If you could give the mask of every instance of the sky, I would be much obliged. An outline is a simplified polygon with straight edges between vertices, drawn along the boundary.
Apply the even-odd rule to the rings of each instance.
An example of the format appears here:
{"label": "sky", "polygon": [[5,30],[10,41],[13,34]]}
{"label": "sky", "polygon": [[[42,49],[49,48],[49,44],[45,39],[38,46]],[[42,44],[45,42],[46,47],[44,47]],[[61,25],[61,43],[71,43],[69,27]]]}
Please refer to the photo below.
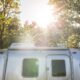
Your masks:
{"label": "sky", "polygon": [[27,21],[32,22],[30,21],[34,21],[37,22],[39,26],[47,26],[49,23],[50,22],[52,21],[52,14],[51,9],[53,9],[49,6],[48,5],[48,0],[21,0],[21,9],[20,18],[22,25]]}

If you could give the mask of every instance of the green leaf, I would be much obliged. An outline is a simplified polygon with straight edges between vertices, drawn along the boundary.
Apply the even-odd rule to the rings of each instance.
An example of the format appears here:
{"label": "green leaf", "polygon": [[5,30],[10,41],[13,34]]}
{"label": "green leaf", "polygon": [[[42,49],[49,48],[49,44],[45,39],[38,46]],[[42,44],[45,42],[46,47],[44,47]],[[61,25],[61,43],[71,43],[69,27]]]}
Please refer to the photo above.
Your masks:
{"label": "green leaf", "polygon": [[2,14],[0,14],[0,19],[4,19],[6,17]]}

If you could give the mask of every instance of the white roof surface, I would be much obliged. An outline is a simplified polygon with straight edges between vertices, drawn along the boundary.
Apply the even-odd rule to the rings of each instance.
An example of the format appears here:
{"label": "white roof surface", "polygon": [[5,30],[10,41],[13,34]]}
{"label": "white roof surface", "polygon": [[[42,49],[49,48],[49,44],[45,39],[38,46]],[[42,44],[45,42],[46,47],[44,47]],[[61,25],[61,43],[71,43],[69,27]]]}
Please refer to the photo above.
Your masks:
{"label": "white roof surface", "polygon": [[64,47],[37,47],[31,44],[23,43],[14,43],[8,48],[11,49],[68,49]]}

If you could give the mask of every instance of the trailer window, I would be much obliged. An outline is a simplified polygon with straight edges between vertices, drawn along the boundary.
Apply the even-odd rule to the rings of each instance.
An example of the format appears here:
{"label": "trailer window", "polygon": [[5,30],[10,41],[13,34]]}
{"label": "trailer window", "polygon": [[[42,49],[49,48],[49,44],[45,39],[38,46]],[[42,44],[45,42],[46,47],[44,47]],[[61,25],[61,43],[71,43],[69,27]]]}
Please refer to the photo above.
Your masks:
{"label": "trailer window", "polygon": [[24,59],[23,62],[23,68],[22,73],[23,77],[37,77],[38,75],[38,64],[37,66],[38,60],[36,59]]}
{"label": "trailer window", "polygon": [[52,76],[60,77],[61,76],[66,76],[65,61],[63,60],[52,60]]}

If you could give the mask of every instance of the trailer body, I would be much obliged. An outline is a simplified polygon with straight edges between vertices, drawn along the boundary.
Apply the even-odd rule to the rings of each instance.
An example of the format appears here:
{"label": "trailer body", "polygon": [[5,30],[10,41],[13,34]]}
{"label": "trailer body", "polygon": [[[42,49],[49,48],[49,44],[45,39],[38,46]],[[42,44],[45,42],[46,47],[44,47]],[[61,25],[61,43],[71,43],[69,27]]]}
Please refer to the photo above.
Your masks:
{"label": "trailer body", "polygon": [[53,48],[24,48],[16,49],[18,48],[12,49],[13,48],[9,49],[3,54],[0,54],[0,80],[80,80],[80,50],[78,49],[70,49],[64,48],[66,49],[60,48],[55,48],[57,49]]}

